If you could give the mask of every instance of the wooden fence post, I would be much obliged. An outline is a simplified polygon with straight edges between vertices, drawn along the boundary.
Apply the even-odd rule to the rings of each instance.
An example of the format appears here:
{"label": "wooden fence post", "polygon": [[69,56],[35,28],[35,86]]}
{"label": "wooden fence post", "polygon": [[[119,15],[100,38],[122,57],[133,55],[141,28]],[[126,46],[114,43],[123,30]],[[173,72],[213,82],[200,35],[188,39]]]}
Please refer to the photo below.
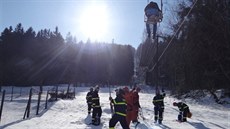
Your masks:
{"label": "wooden fence post", "polygon": [[70,84],[68,84],[66,95],[66,98],[71,98],[69,96],[69,92]]}
{"label": "wooden fence post", "polygon": [[58,86],[56,86],[56,100],[57,102],[58,94]]}
{"label": "wooden fence post", "polygon": [[12,86],[11,95],[11,102],[13,100],[13,96],[14,86]]}
{"label": "wooden fence post", "polygon": [[20,87],[20,97],[22,94],[22,87]]}
{"label": "wooden fence post", "polygon": [[46,98],[45,109],[47,109],[48,99],[49,89],[47,92]]}
{"label": "wooden fence post", "polygon": [[27,104],[26,108],[23,118],[24,120],[27,115],[27,119],[29,117],[31,104],[32,91],[32,87],[30,90],[28,103]]}
{"label": "wooden fence post", "polygon": [[38,98],[37,108],[36,115],[38,115],[39,114],[39,110],[41,97],[42,91],[39,91]]}
{"label": "wooden fence post", "polygon": [[1,119],[3,107],[5,95],[5,90],[3,90],[2,98],[0,111],[0,122],[1,120]]}
{"label": "wooden fence post", "polygon": [[74,86],[74,99],[76,97],[75,92],[75,91],[76,90]]}

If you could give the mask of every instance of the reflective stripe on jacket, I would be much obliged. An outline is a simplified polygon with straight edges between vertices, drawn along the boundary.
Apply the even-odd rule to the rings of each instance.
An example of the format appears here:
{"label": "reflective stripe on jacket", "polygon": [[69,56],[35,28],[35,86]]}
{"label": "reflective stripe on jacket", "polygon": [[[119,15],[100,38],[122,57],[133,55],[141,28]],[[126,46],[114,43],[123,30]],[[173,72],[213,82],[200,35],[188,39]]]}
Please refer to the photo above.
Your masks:
{"label": "reflective stripe on jacket", "polygon": [[111,100],[111,101],[114,105],[115,114],[122,116],[126,116],[126,112],[127,108],[126,102],[122,97],[118,96],[116,98]]}

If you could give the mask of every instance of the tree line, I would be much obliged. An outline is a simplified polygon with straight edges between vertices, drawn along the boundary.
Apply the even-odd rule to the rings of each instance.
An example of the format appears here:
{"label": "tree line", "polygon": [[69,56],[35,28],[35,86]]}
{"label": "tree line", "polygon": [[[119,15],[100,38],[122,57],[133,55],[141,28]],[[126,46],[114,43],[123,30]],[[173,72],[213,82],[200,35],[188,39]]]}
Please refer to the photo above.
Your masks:
{"label": "tree line", "polygon": [[[174,91],[179,93],[183,93],[188,91],[192,89],[204,89],[213,90],[222,88],[230,90],[230,43],[230,0],[200,0],[196,1],[191,0],[187,1],[182,1],[177,8],[177,12],[173,19],[178,18],[176,24],[170,24],[174,33],[176,34],[170,45],[159,62],[158,63],[158,69],[156,68],[152,71],[147,72],[147,83],[150,83],[152,85],[156,85],[157,80],[156,73],[158,70],[158,80],[160,86],[168,86]],[[163,34],[164,37],[162,42],[159,42],[159,52],[158,57],[170,42],[173,37],[172,35],[168,36]],[[150,69],[156,64],[157,57],[156,52],[150,56],[154,56],[153,61],[146,66]],[[152,45],[143,43],[138,47],[139,57],[142,48],[144,47],[141,46]],[[188,16],[187,15],[191,8],[192,10]],[[196,2],[195,6],[192,8],[192,5]],[[180,30],[177,32],[178,28]],[[144,64],[147,62],[145,60]]]}
{"label": "tree line", "polygon": [[59,31],[57,26],[53,32],[49,29],[42,29],[36,33],[31,26],[25,31],[21,23],[20,23],[14,28],[11,26],[7,28],[1,33],[0,40],[0,67],[1,71],[0,76],[0,85],[34,85],[66,83],[100,83],[121,84],[130,84],[134,71],[134,57],[135,49],[129,45],[122,45],[97,42],[93,42],[89,40],[85,43],[81,41],[77,42],[75,38],[69,33],[67,35],[65,40]]}

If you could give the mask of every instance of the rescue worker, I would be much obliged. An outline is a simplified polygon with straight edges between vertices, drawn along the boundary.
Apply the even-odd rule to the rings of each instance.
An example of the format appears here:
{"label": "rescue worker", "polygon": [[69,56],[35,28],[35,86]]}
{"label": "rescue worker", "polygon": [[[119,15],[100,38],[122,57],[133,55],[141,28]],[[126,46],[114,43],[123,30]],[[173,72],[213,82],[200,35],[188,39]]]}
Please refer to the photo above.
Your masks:
{"label": "rescue worker", "polygon": [[90,90],[87,94],[86,96],[86,100],[88,107],[88,113],[90,116],[92,105],[92,98],[93,92],[93,88],[90,88]]}
{"label": "rescue worker", "polygon": [[124,94],[125,94],[123,90],[124,89],[118,89],[116,92],[116,98],[114,99],[112,99],[112,97],[109,98],[112,103],[114,104],[114,108],[115,112],[109,122],[109,129],[114,129],[115,126],[117,122],[121,122],[120,123],[123,129],[129,129],[129,126],[127,125],[126,118],[126,114],[127,106],[124,98]]}
{"label": "rescue worker", "polygon": [[146,28],[148,36],[149,39],[151,37],[150,24],[149,25],[148,21],[150,18],[150,17],[154,16],[156,20],[153,25],[153,39],[155,38],[157,29],[157,23],[159,19],[161,11],[158,6],[159,5],[155,2],[152,1],[145,7],[144,11],[147,18],[148,19],[146,23]]}
{"label": "rescue worker", "polygon": [[124,97],[127,105],[127,110],[126,117],[127,125],[129,126],[131,122],[133,117],[132,116],[133,112],[132,114],[133,108],[133,97],[132,92],[130,92],[128,87],[124,87],[123,89],[125,93]]}
{"label": "rescue worker", "polygon": [[161,124],[163,119],[164,105],[164,98],[166,94],[165,93],[163,89],[162,88],[162,93],[161,95],[159,90],[156,90],[156,94],[153,99],[153,102],[152,102],[154,106],[154,116],[155,114],[154,118],[156,124],[158,120],[159,125],[160,124]]}
{"label": "rescue worker", "polygon": [[190,113],[189,106],[188,105],[182,102],[175,102],[174,101],[173,106],[177,106],[178,107],[180,112],[179,113],[178,117],[178,121],[182,122],[186,122],[187,121],[187,117],[188,115],[190,119],[191,115],[191,111]]}
{"label": "rescue worker", "polygon": [[132,121],[133,123],[137,122],[138,124],[138,118],[137,120],[138,116],[139,108],[141,108],[139,101],[139,94],[137,93],[139,93],[141,89],[139,87],[135,87],[137,88],[133,91],[133,109],[132,114],[133,112],[132,117],[133,115]]}
{"label": "rescue worker", "polygon": [[100,99],[98,94],[99,90],[99,86],[97,85],[95,88],[95,89],[92,96],[92,106],[93,110],[92,117],[92,124],[95,125],[100,125],[100,118],[102,114],[102,110],[100,104]]}
{"label": "rescue worker", "polygon": [[132,92],[134,92],[136,90],[137,86],[138,85],[134,85],[131,91]]}

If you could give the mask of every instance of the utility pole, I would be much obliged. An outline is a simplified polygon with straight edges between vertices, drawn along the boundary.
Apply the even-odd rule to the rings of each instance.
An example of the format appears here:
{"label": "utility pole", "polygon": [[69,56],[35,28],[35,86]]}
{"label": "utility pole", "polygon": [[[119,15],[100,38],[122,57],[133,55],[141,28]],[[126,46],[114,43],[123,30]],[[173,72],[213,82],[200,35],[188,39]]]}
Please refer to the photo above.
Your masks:
{"label": "utility pole", "polygon": [[162,11],[163,7],[163,3],[162,0],[161,1],[161,11],[163,15],[163,9]]}
{"label": "utility pole", "polygon": [[157,34],[156,39],[156,91],[160,89],[158,89],[159,81],[158,82],[159,77],[157,76],[159,76],[158,65],[159,65],[158,62],[159,64],[158,59],[159,58],[158,51],[159,41],[159,37]]}

